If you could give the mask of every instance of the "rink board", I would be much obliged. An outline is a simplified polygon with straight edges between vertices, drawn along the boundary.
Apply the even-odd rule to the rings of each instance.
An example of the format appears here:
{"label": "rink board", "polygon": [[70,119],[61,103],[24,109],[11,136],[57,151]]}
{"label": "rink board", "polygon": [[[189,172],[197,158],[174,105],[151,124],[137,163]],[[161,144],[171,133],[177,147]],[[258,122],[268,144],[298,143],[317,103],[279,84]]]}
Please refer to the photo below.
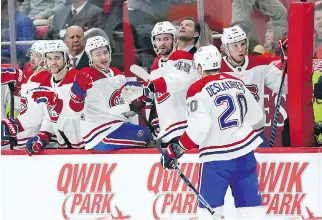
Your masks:
{"label": "rink board", "polygon": [[[83,150],[48,150],[39,155],[30,158],[21,151],[2,151],[1,162],[1,219],[5,220],[18,219],[31,219],[36,220],[51,219],[56,220],[65,219],[191,219],[196,216],[196,199],[194,195],[178,177],[174,172],[164,172],[159,163],[160,154],[154,149],[148,150],[127,150],[117,151],[111,154],[99,154]],[[313,218],[322,217],[322,149],[313,148],[309,149],[293,149],[277,148],[257,152],[259,180],[267,217],[286,219],[298,213],[306,218]],[[183,156],[180,160],[181,168],[190,180],[197,186],[197,180],[199,165],[197,152],[193,152]],[[230,191],[226,195],[225,216],[229,219],[233,219],[236,213]]]}

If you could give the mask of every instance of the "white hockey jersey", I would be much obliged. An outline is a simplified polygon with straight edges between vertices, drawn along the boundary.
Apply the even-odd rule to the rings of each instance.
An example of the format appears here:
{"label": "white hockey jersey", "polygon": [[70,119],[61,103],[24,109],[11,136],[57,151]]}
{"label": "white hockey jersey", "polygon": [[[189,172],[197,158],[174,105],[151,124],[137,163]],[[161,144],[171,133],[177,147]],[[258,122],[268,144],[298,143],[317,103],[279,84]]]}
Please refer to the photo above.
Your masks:
{"label": "white hockey jersey", "polygon": [[1,120],[5,119],[7,118],[6,109],[6,105],[10,104],[10,91],[8,85],[1,85]]}
{"label": "white hockey jersey", "polygon": [[[44,115],[40,130],[42,131],[46,131],[57,136],[57,141],[60,148],[68,148],[66,147],[75,148],[84,148],[84,142],[80,133],[80,118],[71,118],[69,112],[69,108],[70,90],[73,82],[79,71],[75,69],[70,69],[67,73],[63,79],[63,80],[56,84],[53,80],[53,76],[49,76],[43,77],[41,72],[34,78],[40,77],[42,78],[40,86],[45,87],[49,89],[57,94],[59,99],[63,100],[63,107],[61,112],[58,118],[56,112],[49,112],[45,104],[41,103]],[[65,140],[63,136],[65,136],[70,144],[69,147]],[[37,115],[33,117],[38,117]]]}
{"label": "white hockey jersey", "polygon": [[[272,59],[265,57],[249,55],[246,55],[244,64],[242,66],[234,67],[227,61],[227,57],[223,57],[221,72],[226,72],[242,80],[246,86],[251,92],[260,105],[264,114],[263,120],[253,127],[256,131],[261,132],[264,130],[266,119],[264,104],[264,87],[266,86],[270,89],[275,93],[278,93],[281,82],[282,76],[282,71],[275,66],[279,61],[272,62]],[[283,93],[287,94],[288,89],[287,80],[287,75],[284,82]]]}
{"label": "white hockey jersey", "polygon": [[[33,137],[39,133],[43,118],[43,111],[42,107],[37,104],[32,98],[32,93],[29,91],[39,86],[42,80],[51,76],[49,72],[42,69],[42,70],[35,72],[30,76],[26,76],[22,82],[19,94],[20,94],[20,103],[21,107],[19,115],[17,119],[23,127],[24,131],[18,133],[17,138],[17,147],[24,147],[29,138]],[[41,76],[36,77],[40,72]]]}
{"label": "white hockey jersey", "polygon": [[123,113],[117,114],[110,114],[109,110],[113,107],[124,103],[123,102],[119,95],[119,89],[126,83],[126,79],[123,73],[116,68],[110,67],[108,75],[94,68],[86,67],[80,70],[81,72],[87,72],[92,77],[93,83],[93,87],[87,90],[85,101],[84,109],[79,112],[77,106],[75,109],[71,101],[70,108],[71,113],[75,118],[75,115],[81,115],[81,133],[84,140],[86,149],[91,149],[104,139],[109,134],[118,128],[125,122],[129,122],[129,120]]}
{"label": "white hockey jersey", "polygon": [[252,151],[260,145],[263,141],[257,132],[252,129],[252,125],[258,123],[263,117],[262,110],[250,92],[245,86],[242,81],[228,74],[217,74],[207,76],[197,81],[189,88],[186,101],[187,105],[187,119],[188,127],[179,140],[180,145],[186,149],[190,149],[199,146],[199,154],[200,162],[205,162],[223,160],[228,160],[240,157]]}
{"label": "white hockey jersey", "polygon": [[193,55],[185,51],[178,50],[172,53],[166,63],[162,62],[162,66],[152,67],[150,76],[155,88],[155,102],[159,121],[160,131],[158,138],[162,138],[162,142],[165,143],[169,142],[173,138],[181,136],[186,128],[187,127],[185,114],[186,108],[185,98],[189,87],[193,83],[198,80],[199,76],[198,74],[192,65]]}

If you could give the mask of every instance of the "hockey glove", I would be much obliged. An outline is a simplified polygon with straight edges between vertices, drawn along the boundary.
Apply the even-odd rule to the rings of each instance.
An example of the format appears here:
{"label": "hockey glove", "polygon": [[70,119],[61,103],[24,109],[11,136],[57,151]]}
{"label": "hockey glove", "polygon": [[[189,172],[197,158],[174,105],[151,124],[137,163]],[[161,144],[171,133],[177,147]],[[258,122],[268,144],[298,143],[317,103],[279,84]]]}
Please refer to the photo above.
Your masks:
{"label": "hockey glove", "polygon": [[160,160],[161,164],[164,169],[174,169],[175,165],[179,164],[178,163],[177,159],[178,159],[183,155],[185,150],[178,144],[174,143],[170,144],[169,144],[166,150],[162,155]]}
{"label": "hockey glove", "polygon": [[133,101],[137,100],[141,100],[145,97],[149,97],[152,95],[153,85],[152,83],[148,82],[144,82],[143,84],[136,82],[128,82],[123,86],[121,87],[120,91],[120,95],[126,103],[130,103]]}
{"label": "hockey glove", "polygon": [[33,100],[39,104],[40,103],[45,103],[47,107],[48,111],[50,117],[52,122],[57,122],[60,114],[62,112],[63,106],[63,100],[60,99],[56,93],[52,91],[47,88],[43,87],[39,87],[31,90],[33,92],[32,96]]}
{"label": "hockey glove", "polygon": [[78,75],[74,81],[72,86],[71,89],[71,98],[74,102],[79,103],[84,102],[86,94],[86,91],[91,88],[92,88],[93,84],[92,84],[93,82],[92,77],[87,73],[82,73]]}
{"label": "hockey glove", "polygon": [[93,81],[91,76],[87,73],[82,73],[78,75],[74,81],[70,92],[70,98],[69,105],[72,110],[76,112],[79,112],[83,110],[84,106],[84,102],[86,95],[86,91],[91,88],[92,88],[93,84]]}
{"label": "hockey glove", "polygon": [[322,99],[322,76],[320,76],[318,81],[314,86],[314,97],[318,99]]}
{"label": "hockey glove", "polygon": [[1,68],[1,83],[2,85],[6,84],[13,83],[16,85],[22,82],[23,76],[23,74],[21,70],[20,69],[8,68]]}
{"label": "hockey glove", "polygon": [[17,134],[22,131],[23,131],[23,129],[18,119],[14,119],[13,117],[8,117],[8,118],[1,121],[1,140],[8,140],[13,137],[17,137]]}
{"label": "hockey glove", "polygon": [[45,147],[49,142],[50,138],[50,134],[47,132],[42,131],[37,135],[33,137],[32,137],[27,141],[25,151],[27,155],[31,156],[36,153],[40,151],[39,150]]}

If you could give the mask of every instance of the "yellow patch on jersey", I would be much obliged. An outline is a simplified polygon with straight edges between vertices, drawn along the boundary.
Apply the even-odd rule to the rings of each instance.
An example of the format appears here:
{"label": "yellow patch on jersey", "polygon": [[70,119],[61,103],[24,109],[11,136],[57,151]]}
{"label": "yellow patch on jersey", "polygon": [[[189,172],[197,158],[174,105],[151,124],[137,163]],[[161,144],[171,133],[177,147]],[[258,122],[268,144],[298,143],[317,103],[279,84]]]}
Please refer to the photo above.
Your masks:
{"label": "yellow patch on jersey", "polygon": [[[315,126],[322,127],[322,99],[317,99],[312,95],[313,100],[313,104],[314,118]],[[319,79],[322,75],[322,60],[313,60],[313,69],[314,71],[312,77],[312,84],[314,90],[314,86],[318,81]],[[317,143],[322,144],[322,134],[321,134],[317,136],[316,137]]]}

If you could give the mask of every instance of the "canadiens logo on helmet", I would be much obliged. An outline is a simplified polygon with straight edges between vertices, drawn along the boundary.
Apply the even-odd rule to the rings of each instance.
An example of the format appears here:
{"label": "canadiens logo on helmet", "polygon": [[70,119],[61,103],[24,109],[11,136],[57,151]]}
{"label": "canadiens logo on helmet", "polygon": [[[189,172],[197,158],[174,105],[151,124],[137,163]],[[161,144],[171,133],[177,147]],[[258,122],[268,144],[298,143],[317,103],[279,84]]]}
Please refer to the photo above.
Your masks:
{"label": "canadiens logo on helmet", "polygon": [[124,103],[123,99],[119,96],[119,90],[115,90],[112,94],[109,101],[109,106],[112,107],[116,106],[117,105],[124,104]]}
{"label": "canadiens logo on helmet", "polygon": [[26,97],[21,97],[20,101],[21,105],[20,115],[24,114],[27,110],[28,109],[27,104],[28,106],[28,101]]}

